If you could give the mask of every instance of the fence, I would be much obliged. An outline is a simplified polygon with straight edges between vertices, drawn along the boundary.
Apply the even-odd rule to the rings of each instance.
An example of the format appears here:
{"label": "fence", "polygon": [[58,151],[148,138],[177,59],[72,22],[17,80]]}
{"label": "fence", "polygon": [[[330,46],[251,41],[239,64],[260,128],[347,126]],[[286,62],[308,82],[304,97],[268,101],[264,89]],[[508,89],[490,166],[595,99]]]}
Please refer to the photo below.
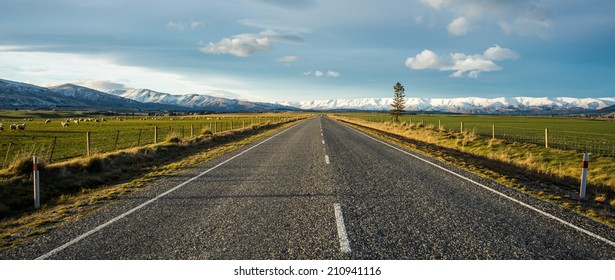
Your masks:
{"label": "fence", "polygon": [[[579,152],[588,152],[597,155],[615,157],[615,134],[608,134],[581,132],[566,131],[548,128],[543,124],[543,128],[535,128],[540,125],[535,123],[525,124],[520,123],[519,126],[503,125],[493,122],[486,121],[487,119],[472,123],[456,121],[450,119],[437,119],[433,117],[423,118],[419,116],[405,117],[401,121],[421,127],[446,130],[446,131],[459,133],[463,129],[464,132],[471,133],[484,138],[494,138],[511,142],[529,143],[550,148],[565,150],[571,150]],[[391,119],[383,116],[346,116],[373,122],[386,122]]]}
{"label": "fence", "polygon": [[0,133],[0,169],[8,167],[15,158],[29,156],[35,154],[48,163],[61,161],[90,154],[108,152],[151,144],[164,141],[172,134],[183,138],[201,134],[206,129],[214,133],[253,126],[270,122],[279,122],[288,120],[283,117],[261,117],[257,118],[242,118],[200,121],[189,122],[185,121],[176,124],[168,121],[159,124],[139,122],[137,119],[120,122],[118,121],[101,124],[93,124],[87,127],[82,124],[75,130],[58,128],[56,123],[51,131],[41,126],[28,127],[25,131],[5,131]]}

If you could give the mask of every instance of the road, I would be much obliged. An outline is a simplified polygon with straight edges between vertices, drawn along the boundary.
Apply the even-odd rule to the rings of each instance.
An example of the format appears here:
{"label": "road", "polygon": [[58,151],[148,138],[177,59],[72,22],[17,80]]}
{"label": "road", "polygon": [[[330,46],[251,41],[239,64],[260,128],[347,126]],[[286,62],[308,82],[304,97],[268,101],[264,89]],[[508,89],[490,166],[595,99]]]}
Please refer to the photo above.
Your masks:
{"label": "road", "polygon": [[155,183],[145,191],[120,199],[100,211],[64,226],[0,255],[4,259],[403,259],[615,259],[615,230],[552,204],[543,202],[470,173],[380,141],[333,120],[320,116],[302,122],[275,135],[187,171],[181,175],[167,178]]}

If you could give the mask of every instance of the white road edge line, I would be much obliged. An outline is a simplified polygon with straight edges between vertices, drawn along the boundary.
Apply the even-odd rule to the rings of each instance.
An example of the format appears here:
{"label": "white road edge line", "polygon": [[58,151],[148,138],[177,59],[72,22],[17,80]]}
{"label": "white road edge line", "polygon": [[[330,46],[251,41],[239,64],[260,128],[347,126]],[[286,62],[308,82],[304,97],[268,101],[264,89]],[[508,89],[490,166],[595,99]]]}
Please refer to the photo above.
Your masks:
{"label": "white road edge line", "polygon": [[325,155],[325,160],[326,164],[330,164],[329,156],[327,155]]}
{"label": "white road edge line", "polygon": [[325,142],[326,141],[322,140],[322,144],[325,144]]}
{"label": "white road edge line", "polygon": [[340,204],[339,203],[335,203],[334,205],[334,209],[336,220],[338,235],[338,237],[340,245],[340,251],[347,254],[351,252],[351,250],[344,222]]}
{"label": "white road edge line", "polygon": [[75,238],[43,255],[39,256],[36,260],[44,260],[89,236],[114,223],[121,219],[146,206],[193,181],[204,175],[225,164],[249,151],[287,131],[296,126],[292,126],[266,139],[259,143],[236,155],[195,176],[184,182],[149,200],[114,218]]}
{"label": "white road edge line", "polygon": [[462,175],[419,157],[408,152],[393,145],[383,141],[375,138],[353,128],[351,128],[355,131],[373,140],[381,143],[394,149],[402,152],[406,154],[431,165],[449,173],[472,183],[480,187],[518,204],[525,207],[537,212],[547,217],[559,222],[576,230],[580,232],[588,235],[604,242],[614,247],[615,247],[615,242],[608,239],[592,232],[588,230],[582,228],[537,208],[514,198],[508,196],[498,191],[488,187],[485,185],[475,181]]}

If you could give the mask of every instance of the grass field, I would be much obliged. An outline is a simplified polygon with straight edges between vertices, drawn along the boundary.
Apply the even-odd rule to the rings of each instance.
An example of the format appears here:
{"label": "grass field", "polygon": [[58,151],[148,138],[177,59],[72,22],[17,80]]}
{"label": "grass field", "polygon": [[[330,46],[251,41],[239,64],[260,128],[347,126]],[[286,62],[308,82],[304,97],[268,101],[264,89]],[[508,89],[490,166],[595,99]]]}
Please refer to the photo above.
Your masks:
{"label": "grass field", "polygon": [[[495,138],[508,141],[545,145],[545,129],[548,129],[548,147],[565,150],[571,150],[615,157],[615,122],[611,121],[586,119],[582,118],[550,117],[487,116],[447,115],[403,115],[399,121],[417,125],[422,123],[424,127],[433,128],[440,128],[444,130],[460,132],[462,122],[464,131],[480,136],[491,138],[493,134],[493,125],[495,125]],[[391,121],[391,116],[384,113],[348,113],[339,115],[377,122]]]}
{"label": "grass field", "polygon": [[[48,163],[87,155],[87,142],[86,132],[90,133],[90,153],[97,153],[152,144],[156,138],[158,142],[166,140],[171,134],[182,138],[194,135],[199,135],[208,130],[214,133],[229,130],[270,122],[280,121],[296,115],[292,113],[262,114],[230,114],[179,116],[115,116],[89,115],[85,113],[64,113],[32,111],[0,111],[0,121],[4,126],[4,131],[0,133],[0,169],[6,167],[17,157],[36,154]],[[23,131],[10,131],[10,125],[25,123],[27,128]],[[61,122],[69,118],[73,119],[67,128],[62,127]],[[78,124],[74,123],[74,119],[83,119]],[[82,121],[90,117],[91,121]],[[44,123],[48,118],[51,123]]]}

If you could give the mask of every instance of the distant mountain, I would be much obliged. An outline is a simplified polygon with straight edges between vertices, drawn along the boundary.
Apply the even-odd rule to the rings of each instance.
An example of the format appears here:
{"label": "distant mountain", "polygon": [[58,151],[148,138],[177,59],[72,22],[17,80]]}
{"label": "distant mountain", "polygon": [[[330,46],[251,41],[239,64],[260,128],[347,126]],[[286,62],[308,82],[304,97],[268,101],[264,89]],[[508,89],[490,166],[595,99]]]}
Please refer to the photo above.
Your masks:
{"label": "distant mountain", "polygon": [[49,89],[57,93],[88,103],[93,107],[102,108],[124,108],[140,110],[188,110],[184,107],[160,104],[151,104],[145,103],[103,92],[89,88],[72,84],[64,84],[62,85],[49,87]]}
{"label": "distant mountain", "polygon": [[26,109],[59,108],[81,108],[90,107],[90,104],[87,103],[72,97],[65,96],[61,94],[52,91],[46,88],[33,85],[0,79],[0,108],[7,109]]}
{"label": "distant mountain", "polygon": [[[477,114],[551,114],[572,113],[590,110],[597,110],[615,105],[615,98],[585,98],[551,97],[536,98],[532,97],[517,97],[485,98],[470,97],[449,99],[433,98],[406,98],[406,111],[413,111],[442,112]],[[391,109],[392,98],[364,98],[358,99],[318,100],[311,101],[289,102],[277,102],[281,105],[296,107],[305,110],[352,110],[385,111]]]}
{"label": "distant mountain", "polygon": [[126,98],[145,103],[154,103],[188,107],[194,109],[221,112],[250,112],[273,111],[279,111],[296,110],[296,108],[278,104],[257,102],[243,101],[199,94],[177,95],[155,91],[147,89],[132,89],[128,90],[113,90],[108,92]]}

